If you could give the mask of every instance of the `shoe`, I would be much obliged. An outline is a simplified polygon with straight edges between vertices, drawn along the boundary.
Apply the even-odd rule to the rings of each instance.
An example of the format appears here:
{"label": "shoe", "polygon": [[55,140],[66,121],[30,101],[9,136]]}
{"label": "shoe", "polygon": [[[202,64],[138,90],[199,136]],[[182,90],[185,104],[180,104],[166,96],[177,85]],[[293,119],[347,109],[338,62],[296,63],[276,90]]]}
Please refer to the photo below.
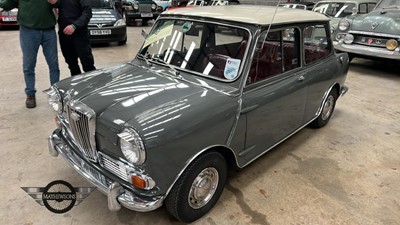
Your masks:
{"label": "shoe", "polygon": [[35,95],[31,96],[27,96],[26,101],[26,107],[29,108],[35,108],[36,106],[36,100]]}

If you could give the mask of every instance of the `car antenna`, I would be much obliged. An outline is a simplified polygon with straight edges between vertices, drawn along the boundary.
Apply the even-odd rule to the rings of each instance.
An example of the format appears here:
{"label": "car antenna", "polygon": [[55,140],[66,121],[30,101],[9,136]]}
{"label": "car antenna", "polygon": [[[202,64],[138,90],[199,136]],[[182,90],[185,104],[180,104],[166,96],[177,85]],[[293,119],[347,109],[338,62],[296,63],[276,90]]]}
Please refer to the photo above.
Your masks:
{"label": "car antenna", "polygon": [[[265,38],[267,38],[272,24],[274,20],[276,14],[279,7],[279,5],[281,2],[281,0],[278,0],[276,5],[274,13],[271,19],[271,21],[268,27],[267,32]],[[262,47],[260,48],[262,48],[265,43],[265,41],[263,41]]]}

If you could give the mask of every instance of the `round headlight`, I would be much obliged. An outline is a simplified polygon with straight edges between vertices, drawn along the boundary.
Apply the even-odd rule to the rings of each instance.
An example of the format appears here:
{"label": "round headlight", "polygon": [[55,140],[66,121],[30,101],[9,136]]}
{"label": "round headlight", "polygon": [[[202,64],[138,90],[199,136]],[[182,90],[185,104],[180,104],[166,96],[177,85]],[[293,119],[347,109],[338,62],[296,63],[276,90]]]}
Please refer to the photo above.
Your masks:
{"label": "round headlight", "polygon": [[139,6],[136,4],[134,4],[133,7],[136,11],[137,10],[139,9]]}
{"label": "round headlight", "polygon": [[396,49],[398,46],[398,42],[396,40],[392,39],[388,40],[386,43],[386,47],[387,49],[392,51]]}
{"label": "round headlight", "polygon": [[344,19],[342,19],[339,23],[338,28],[340,29],[338,30],[344,31],[348,30],[350,26],[350,24],[348,20]]}
{"label": "round headlight", "polygon": [[122,133],[117,134],[120,138],[120,147],[123,154],[125,156],[128,161],[136,165],[140,165],[144,162],[146,157],[145,152],[145,150],[143,142],[139,135],[134,129],[130,128],[125,128]]}
{"label": "round headlight", "polygon": [[354,40],[354,36],[351,34],[346,34],[344,38],[344,43],[347,44],[351,44]]}
{"label": "round headlight", "polygon": [[48,97],[48,102],[50,106],[51,106],[54,111],[58,112],[62,112],[62,100],[60,95],[58,91],[53,86],[48,89],[43,91]]}
{"label": "round headlight", "polygon": [[154,4],[152,4],[151,7],[153,10],[156,9],[156,5]]}
{"label": "round headlight", "polygon": [[344,38],[345,34],[342,33],[338,33],[335,38],[337,41],[338,41]]}

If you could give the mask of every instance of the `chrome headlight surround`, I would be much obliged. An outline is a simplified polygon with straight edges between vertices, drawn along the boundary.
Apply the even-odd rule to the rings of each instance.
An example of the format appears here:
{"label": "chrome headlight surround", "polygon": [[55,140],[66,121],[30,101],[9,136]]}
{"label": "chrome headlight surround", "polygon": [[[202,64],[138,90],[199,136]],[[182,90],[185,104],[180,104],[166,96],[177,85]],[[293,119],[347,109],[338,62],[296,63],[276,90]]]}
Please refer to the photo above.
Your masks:
{"label": "chrome headlight surround", "polygon": [[132,128],[125,128],[122,132],[118,134],[120,147],[123,154],[127,160],[131,163],[135,165],[139,165],[143,164],[146,158],[145,148],[142,140],[137,132]]}
{"label": "chrome headlight surround", "polygon": [[114,27],[119,26],[125,26],[126,24],[125,20],[124,19],[120,19],[116,21],[114,25]]}
{"label": "chrome headlight surround", "polygon": [[136,11],[137,10],[139,9],[139,5],[135,4],[134,3],[133,7]]}
{"label": "chrome headlight surround", "polygon": [[156,8],[156,4],[151,4],[151,7],[154,11]]}
{"label": "chrome headlight surround", "polygon": [[339,22],[338,27],[338,29],[341,31],[345,31],[349,29],[350,27],[350,22],[348,20],[344,19],[343,19]]}
{"label": "chrome headlight surround", "polygon": [[50,88],[43,91],[48,97],[48,103],[54,111],[58,113],[62,113],[63,111],[63,105],[62,98],[58,90],[53,86],[50,87]]}

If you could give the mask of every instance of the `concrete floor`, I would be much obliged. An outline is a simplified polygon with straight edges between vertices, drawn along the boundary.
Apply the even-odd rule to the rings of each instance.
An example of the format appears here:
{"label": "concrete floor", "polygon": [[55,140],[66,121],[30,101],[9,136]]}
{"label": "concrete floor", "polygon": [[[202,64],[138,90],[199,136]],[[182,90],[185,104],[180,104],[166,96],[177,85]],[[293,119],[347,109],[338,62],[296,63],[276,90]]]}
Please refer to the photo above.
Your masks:
{"label": "concrete floor", "polygon": [[[318,130],[306,128],[241,171],[231,173],[226,187],[220,200],[213,210],[193,224],[230,224],[290,225],[319,224],[399,225],[400,220],[400,74],[394,63],[384,63],[367,60],[355,59],[351,64],[347,80],[350,91],[338,102],[336,110],[328,126]],[[34,109],[25,109],[24,84],[21,67],[21,54],[19,45],[18,30],[0,30],[0,158],[2,158],[0,165],[0,225],[61,224],[133,224],[137,225],[148,224],[156,225],[173,224],[181,224],[170,216],[164,207],[150,213],[140,213],[123,209],[117,212],[110,212],[107,207],[107,197],[96,190],[78,206],[64,214],[54,214],[38,204],[19,187],[43,187],[52,181],[61,179],[67,181],[76,187],[87,187],[91,185],[60,158],[53,158],[48,153],[46,138],[54,128],[53,115],[47,103],[46,96],[40,92],[49,87],[47,67],[42,53],[39,54],[37,66],[37,96],[38,106]],[[97,68],[128,61],[134,57],[143,39],[140,35],[141,27],[130,27],[127,46],[97,46],[93,48]],[[59,56],[62,78],[68,77],[68,71],[60,52]]]}

